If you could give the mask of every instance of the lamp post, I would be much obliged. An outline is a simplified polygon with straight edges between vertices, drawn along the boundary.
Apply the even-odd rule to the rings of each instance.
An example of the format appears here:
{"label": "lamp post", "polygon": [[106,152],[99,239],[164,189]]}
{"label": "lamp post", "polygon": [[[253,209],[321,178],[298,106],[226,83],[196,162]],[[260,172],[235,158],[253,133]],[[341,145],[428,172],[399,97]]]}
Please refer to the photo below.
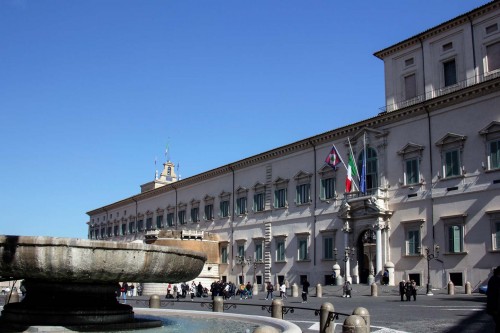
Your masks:
{"label": "lamp post", "polygon": [[[344,269],[345,281],[343,282],[347,281],[347,262],[350,260],[354,259],[354,255],[355,249],[354,247],[346,247],[344,250],[344,256],[342,260],[344,261]],[[337,260],[337,250],[335,247],[334,252],[335,256],[335,260]]]}
{"label": "lamp post", "polygon": [[[237,262],[237,264],[241,265],[241,283],[244,283],[244,266],[247,264],[252,264],[252,258],[250,257],[246,258],[243,256],[238,256],[240,255],[236,256]],[[255,280],[255,273],[256,265],[254,262],[254,282]]]}
{"label": "lamp post", "polygon": [[[430,264],[431,260],[435,259],[438,260],[439,253],[440,247],[439,249],[439,245],[434,245],[432,253],[431,252],[428,247],[425,247],[425,254],[423,254],[427,261],[427,284],[426,288],[427,290],[426,295],[431,296],[433,295],[432,291],[432,287],[430,283]],[[422,254],[420,247],[418,251]]]}

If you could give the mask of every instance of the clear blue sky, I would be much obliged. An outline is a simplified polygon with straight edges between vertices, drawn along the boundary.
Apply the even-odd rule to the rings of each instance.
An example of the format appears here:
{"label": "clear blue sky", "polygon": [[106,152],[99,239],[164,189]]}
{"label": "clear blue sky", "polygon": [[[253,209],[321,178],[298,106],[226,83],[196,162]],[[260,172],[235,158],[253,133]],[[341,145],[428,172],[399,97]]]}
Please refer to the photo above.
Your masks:
{"label": "clear blue sky", "polygon": [[383,64],[373,53],[488,2],[483,1],[429,0],[340,1],[334,0],[241,0],[161,0],[0,0],[0,234],[39,235],[87,238],[86,212],[138,193],[140,184],[153,180],[155,155],[163,163],[165,146],[169,142],[171,160],[180,164],[180,175],[185,178],[252,155],[376,115],[384,104]]}

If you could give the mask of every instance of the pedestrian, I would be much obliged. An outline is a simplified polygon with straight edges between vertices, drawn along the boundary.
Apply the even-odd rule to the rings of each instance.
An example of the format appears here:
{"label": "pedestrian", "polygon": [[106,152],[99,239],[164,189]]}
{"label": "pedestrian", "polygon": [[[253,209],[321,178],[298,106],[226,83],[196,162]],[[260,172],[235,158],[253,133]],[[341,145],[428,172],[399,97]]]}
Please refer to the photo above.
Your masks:
{"label": "pedestrian", "polygon": [[335,283],[336,278],[336,274],[335,270],[334,270],[331,277],[331,285],[333,286]]}
{"label": "pedestrian", "polygon": [[125,305],[126,304],[128,288],[128,284],[127,282],[123,282],[121,288],[122,297],[124,301]]}
{"label": "pedestrian", "polygon": [[142,294],[143,288],[142,283],[139,283],[137,286],[137,294],[138,296],[142,296]]}
{"label": "pedestrian", "polygon": [[414,302],[415,301],[416,301],[417,290],[417,286],[415,281],[413,280],[411,280],[411,284],[412,288],[411,290]]}
{"label": "pedestrian", "polygon": [[193,280],[192,283],[190,287],[190,288],[189,292],[190,290],[191,301],[193,301],[193,299],[194,299],[197,288],[197,286],[195,282]]}
{"label": "pedestrian", "polygon": [[382,279],[382,284],[385,285],[389,285],[389,271],[386,269],[385,268]]}
{"label": "pedestrian", "polygon": [[285,282],[283,282],[280,287],[280,296],[282,300],[287,298],[286,291],[286,287]]}
{"label": "pedestrian", "polygon": [[406,293],[406,287],[405,280],[401,280],[403,281],[400,281],[399,286],[399,292],[401,299],[401,301],[404,301],[404,297]]}
{"label": "pedestrian", "polygon": [[406,301],[410,301],[411,299],[412,293],[413,295],[412,284],[410,280],[406,282],[405,287],[406,297]]}
{"label": "pedestrian", "polygon": [[303,282],[302,285],[302,303],[307,303],[308,292],[310,284],[306,278]]}
{"label": "pedestrian", "polygon": [[[201,281],[200,281],[197,286],[197,296],[199,297],[203,297],[204,291],[204,289],[201,283]],[[214,296],[212,293],[212,300]]]}
{"label": "pedestrian", "polygon": [[500,333],[500,265],[493,270],[493,276],[489,279],[488,283],[487,294],[487,313],[492,316],[496,326],[495,333]]}
{"label": "pedestrian", "polygon": [[350,298],[351,298],[351,295],[352,287],[349,281],[346,281],[343,288],[345,297]]}
{"label": "pedestrian", "polygon": [[273,297],[274,287],[271,282],[267,282],[267,286],[266,288],[267,292],[266,299],[267,301],[269,297],[270,297],[272,301],[273,299]]}

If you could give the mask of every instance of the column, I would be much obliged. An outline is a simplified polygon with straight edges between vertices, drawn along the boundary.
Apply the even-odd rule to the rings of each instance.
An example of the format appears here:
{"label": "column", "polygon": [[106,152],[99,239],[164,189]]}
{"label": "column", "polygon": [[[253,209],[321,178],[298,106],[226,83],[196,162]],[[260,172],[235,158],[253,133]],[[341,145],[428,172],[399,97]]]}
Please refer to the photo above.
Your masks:
{"label": "column", "polygon": [[376,269],[375,276],[378,276],[380,279],[381,273],[383,271],[382,260],[383,255],[382,252],[382,234],[381,230],[383,226],[381,224],[377,224],[375,227],[376,231]]}

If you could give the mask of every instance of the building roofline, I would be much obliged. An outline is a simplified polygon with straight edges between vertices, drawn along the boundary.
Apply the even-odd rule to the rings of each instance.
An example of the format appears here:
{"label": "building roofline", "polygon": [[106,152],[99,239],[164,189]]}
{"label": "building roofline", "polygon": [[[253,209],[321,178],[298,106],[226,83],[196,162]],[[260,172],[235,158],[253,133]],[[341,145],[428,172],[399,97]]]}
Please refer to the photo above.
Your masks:
{"label": "building roofline", "polygon": [[494,0],[483,5],[465,13],[418,34],[404,40],[398,43],[376,52],[373,55],[382,60],[388,56],[419,43],[421,41],[432,37],[443,32],[465,23],[474,18],[482,16],[500,7],[500,0]]}

